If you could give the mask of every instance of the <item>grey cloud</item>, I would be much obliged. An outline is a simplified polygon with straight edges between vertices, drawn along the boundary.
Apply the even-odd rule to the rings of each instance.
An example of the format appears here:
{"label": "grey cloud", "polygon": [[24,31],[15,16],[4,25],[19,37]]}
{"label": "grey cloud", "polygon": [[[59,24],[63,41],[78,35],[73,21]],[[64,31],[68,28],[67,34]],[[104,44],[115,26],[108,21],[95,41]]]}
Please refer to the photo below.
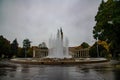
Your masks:
{"label": "grey cloud", "polygon": [[18,38],[18,42],[22,47],[22,43],[23,39],[28,38],[33,42],[32,45],[37,45],[41,42],[44,41],[48,44],[48,40],[51,34],[56,34],[58,28],[61,27],[63,28],[64,34],[64,35],[68,37],[70,42],[70,46],[73,46],[81,44],[84,41],[89,42],[87,43],[92,44],[93,37],[92,36],[92,29],[95,24],[94,17],[96,15],[97,11],[97,9],[101,1],[102,0],[1,0],[0,3],[0,35],[2,35],[12,41],[13,39]]}

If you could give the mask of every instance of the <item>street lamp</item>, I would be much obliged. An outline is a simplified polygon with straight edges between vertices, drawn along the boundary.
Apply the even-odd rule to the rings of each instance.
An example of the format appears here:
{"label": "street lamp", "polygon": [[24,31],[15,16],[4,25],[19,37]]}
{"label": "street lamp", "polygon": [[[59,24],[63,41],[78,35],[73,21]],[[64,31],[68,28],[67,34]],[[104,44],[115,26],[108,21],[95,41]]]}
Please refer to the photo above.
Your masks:
{"label": "street lamp", "polygon": [[98,35],[97,37],[97,57],[99,57],[99,53],[98,46]]}
{"label": "street lamp", "polygon": [[101,33],[102,32],[97,32],[98,36],[97,37],[97,57],[99,57],[99,52],[98,41],[99,36]]}

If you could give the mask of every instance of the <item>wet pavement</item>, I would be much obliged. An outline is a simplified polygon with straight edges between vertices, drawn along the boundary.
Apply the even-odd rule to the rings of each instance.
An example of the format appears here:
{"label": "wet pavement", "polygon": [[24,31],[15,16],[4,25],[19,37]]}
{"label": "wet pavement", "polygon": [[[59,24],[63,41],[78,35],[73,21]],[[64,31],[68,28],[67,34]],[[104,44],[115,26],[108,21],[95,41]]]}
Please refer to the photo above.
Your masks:
{"label": "wet pavement", "polygon": [[120,65],[119,63],[113,64],[111,62],[107,63],[102,63],[88,64],[72,65],[30,65],[17,64],[9,63],[8,61],[4,61],[0,63],[0,80],[120,80]]}

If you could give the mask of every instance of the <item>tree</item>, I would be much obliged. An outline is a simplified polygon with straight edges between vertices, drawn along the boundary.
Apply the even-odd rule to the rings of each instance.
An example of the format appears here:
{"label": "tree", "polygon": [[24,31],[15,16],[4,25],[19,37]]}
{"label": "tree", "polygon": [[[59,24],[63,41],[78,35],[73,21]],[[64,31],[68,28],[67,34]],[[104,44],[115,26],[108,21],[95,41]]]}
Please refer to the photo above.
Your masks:
{"label": "tree", "polygon": [[25,54],[25,57],[27,57],[27,53],[29,48],[30,48],[31,45],[31,41],[28,39],[24,39],[23,42],[23,46]]}
{"label": "tree", "polygon": [[18,47],[18,50],[17,57],[22,57],[20,58],[24,57],[25,53],[24,54],[24,49],[20,47]]}
{"label": "tree", "polygon": [[97,57],[97,48],[96,47],[97,43],[95,43],[90,49],[89,53],[90,57]]}
{"label": "tree", "polygon": [[18,43],[16,38],[11,44],[11,57],[16,56],[18,53]]}
{"label": "tree", "polygon": [[89,44],[85,42],[84,42],[81,44],[82,48],[89,48]]}
{"label": "tree", "polygon": [[0,38],[0,57],[2,57],[9,58],[10,56],[10,41],[9,41],[1,35]]}
{"label": "tree", "polygon": [[94,33],[94,38],[97,39],[97,36],[99,40],[106,41],[110,46],[109,45],[110,51],[110,52],[116,54],[114,55],[118,55],[120,52],[120,40],[119,42],[120,38],[120,0],[108,0],[107,2],[103,2],[105,1],[103,0],[102,1],[99,7],[97,15],[95,17],[96,25],[94,26],[93,35]]}
{"label": "tree", "polygon": [[43,49],[48,49],[45,42],[43,42],[37,46],[40,48]]}
{"label": "tree", "polygon": [[27,57],[33,57],[33,49],[31,48],[28,49]]}
{"label": "tree", "polygon": [[[98,45],[97,41],[90,49],[90,53],[89,51],[91,57],[98,57],[99,54],[99,57],[107,57],[108,56],[108,52],[106,48],[102,45],[101,46],[100,41]],[[98,50],[99,52],[97,54],[97,44],[98,46]]]}

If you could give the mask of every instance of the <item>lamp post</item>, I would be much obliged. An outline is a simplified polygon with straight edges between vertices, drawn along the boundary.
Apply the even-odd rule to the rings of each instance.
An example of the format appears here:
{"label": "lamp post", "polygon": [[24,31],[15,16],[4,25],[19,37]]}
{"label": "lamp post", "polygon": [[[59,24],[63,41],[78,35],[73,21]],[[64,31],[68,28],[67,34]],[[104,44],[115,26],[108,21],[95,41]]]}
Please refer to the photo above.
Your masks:
{"label": "lamp post", "polygon": [[101,57],[99,55],[99,49],[98,42],[99,36],[103,30],[101,32],[97,32],[98,36],[97,37],[97,57]]}
{"label": "lamp post", "polygon": [[99,57],[99,53],[98,44],[98,35],[97,37],[97,57]]}

